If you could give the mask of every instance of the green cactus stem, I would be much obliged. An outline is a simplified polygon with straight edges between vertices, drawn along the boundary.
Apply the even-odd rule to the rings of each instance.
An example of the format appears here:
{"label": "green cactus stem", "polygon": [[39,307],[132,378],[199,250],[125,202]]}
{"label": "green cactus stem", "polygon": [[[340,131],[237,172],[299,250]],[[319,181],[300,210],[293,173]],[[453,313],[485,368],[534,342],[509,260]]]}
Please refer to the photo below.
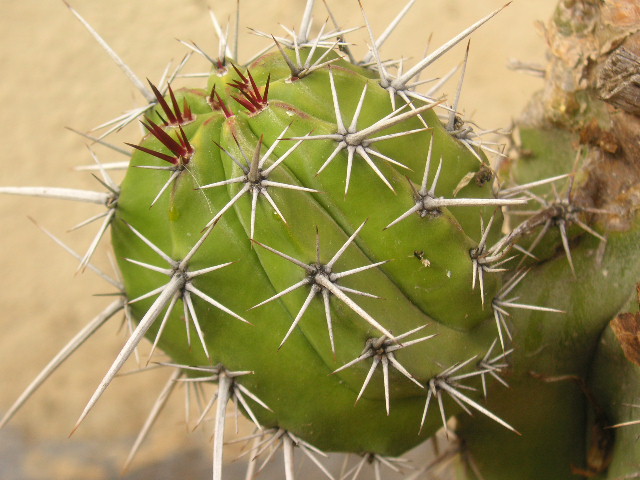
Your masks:
{"label": "green cactus stem", "polygon": [[[166,81],[146,86],[76,11],[69,7],[128,75],[149,103],[121,117],[111,128],[117,130],[138,119],[145,133],[139,141],[134,139],[123,180],[116,184],[94,155],[104,192],[40,187],[0,187],[0,193],[42,196],[102,204],[103,223],[85,255],[80,255],[80,271],[90,267],[117,288],[119,297],[60,352],[2,419],[4,425],[40,384],[108,319],[124,309],[131,332],[83,410],[73,430],[77,429],[145,338],[153,344],[145,360],[172,372],[126,463],[130,463],[170,393],[182,382],[201,399],[197,427],[211,415],[213,426],[213,479],[223,479],[224,437],[231,403],[254,423],[247,478],[255,479],[257,459],[283,451],[286,480],[295,479],[294,450],[304,453],[328,478],[336,478],[318,458],[330,451],[362,456],[346,475],[355,480],[368,462],[379,480],[382,466],[402,471],[402,455],[440,432],[456,447],[448,450],[460,479],[563,479],[578,475],[608,478],[638,474],[638,464],[625,459],[639,450],[631,439],[640,429],[630,410],[640,385],[637,368],[620,355],[618,343],[633,357],[638,342],[619,335],[637,332],[637,313],[620,316],[640,275],[640,226],[639,219],[638,116],[609,73],[612,43],[631,42],[634,34],[627,24],[614,28],[609,24],[625,11],[623,1],[561,1],[548,33],[555,49],[546,89],[519,122],[519,139],[510,152],[483,138],[496,130],[476,131],[459,110],[470,47],[468,42],[453,100],[420,92],[420,74],[510,4],[493,11],[409,67],[383,60],[381,45],[412,5],[410,1],[378,41],[360,3],[371,52],[357,61],[348,39],[353,29],[323,26],[312,36],[314,0],[308,0],[299,29],[284,37],[267,36],[268,49],[243,63],[212,13],[220,44],[218,59],[193,44],[187,46],[211,61],[209,77],[197,87],[174,88],[181,67]],[[113,281],[90,262],[107,230],[121,280]],[[583,78],[565,89],[576,49],[590,59],[579,64]],[[217,384],[217,394],[202,401],[202,385]],[[599,26],[614,34],[599,38]],[[171,361],[156,361],[161,350]],[[616,130],[622,116],[626,128]]]}

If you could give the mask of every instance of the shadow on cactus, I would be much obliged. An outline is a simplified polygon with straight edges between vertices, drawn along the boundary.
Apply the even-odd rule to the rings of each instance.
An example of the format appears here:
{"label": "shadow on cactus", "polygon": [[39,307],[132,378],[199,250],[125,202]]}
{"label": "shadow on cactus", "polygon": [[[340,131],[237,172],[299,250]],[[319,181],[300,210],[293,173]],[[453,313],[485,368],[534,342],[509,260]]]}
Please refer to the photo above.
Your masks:
{"label": "shadow on cactus", "polygon": [[[217,394],[202,405],[196,425],[212,417],[214,436],[213,479],[221,479],[227,411],[232,402],[255,424],[256,433],[249,438],[248,479],[258,475],[264,460],[283,450],[286,480],[294,479],[294,450],[308,457],[330,478],[357,478],[368,462],[379,479],[381,465],[400,473],[407,466],[397,458],[442,430],[454,447],[405,478],[427,478],[431,469],[444,460],[456,460],[459,479],[570,478],[574,474],[612,478],[639,473],[638,423],[628,416],[640,387],[637,365],[621,360],[617,339],[638,334],[638,316],[628,313],[623,326],[599,339],[608,322],[628,306],[632,285],[639,279],[638,168],[614,194],[604,168],[622,160],[588,144],[575,149],[575,128],[521,124],[520,160],[514,163],[501,147],[484,140],[457,113],[467,56],[453,103],[438,95],[440,85],[420,94],[422,71],[498,13],[492,12],[404,72],[401,63],[385,61],[378,50],[414,2],[410,2],[378,40],[362,11],[372,50],[362,61],[355,58],[347,37],[352,30],[327,23],[311,36],[313,1],[309,0],[299,30],[282,39],[266,35],[270,48],[249,61],[241,61],[214,15],[212,19],[221,44],[216,60],[194,45],[187,46],[211,60],[212,70],[205,87],[173,90],[170,85],[187,62],[158,86],[144,84],[105,46],[150,103],[115,120],[112,131],[139,119],[147,133],[132,149],[124,180],[118,186],[106,172],[115,165],[96,163],[106,193],[42,187],[2,187],[0,191],[99,203],[107,207],[97,237],[84,256],[72,252],[80,261],[80,269],[93,269],[123,293],[61,351],[5,414],[4,425],[41,383],[107,320],[124,311],[133,331],[80,416],[76,429],[145,337],[153,343],[146,365],[159,364],[172,372],[126,463],[130,462],[170,393],[180,384],[186,389],[217,382]],[[123,282],[111,279],[90,263],[96,246],[108,229]],[[319,459],[326,451],[361,455],[361,459],[336,477]],[[154,362],[156,347],[172,357],[172,363]],[[622,425],[627,433],[617,436],[612,426]],[[622,344],[637,353],[637,341]],[[71,9],[101,43],[97,33]]]}

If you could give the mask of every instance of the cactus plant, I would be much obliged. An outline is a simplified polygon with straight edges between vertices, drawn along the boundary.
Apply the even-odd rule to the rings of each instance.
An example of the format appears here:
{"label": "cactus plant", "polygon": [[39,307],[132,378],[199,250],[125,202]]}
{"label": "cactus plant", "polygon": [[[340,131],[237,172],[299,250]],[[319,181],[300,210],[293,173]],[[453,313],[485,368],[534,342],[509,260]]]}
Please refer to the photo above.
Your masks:
{"label": "cactus plant", "polygon": [[[76,429],[146,336],[153,345],[143,364],[166,367],[170,377],[131,454],[137,449],[169,394],[181,383],[198,394],[201,384],[218,383],[216,395],[202,403],[197,425],[209,414],[213,419],[213,479],[223,478],[223,438],[229,404],[235,404],[255,425],[247,476],[254,479],[257,461],[282,449],[287,480],[294,478],[294,446],[331,478],[336,478],[317,458],[323,452],[343,452],[362,456],[339,477],[357,479],[365,463],[371,463],[377,479],[382,467],[399,470],[401,455],[442,430],[455,446],[443,455],[457,460],[459,478],[568,478],[573,474],[613,478],[639,474],[634,408],[639,368],[619,353],[619,342],[633,361],[639,319],[628,302],[639,276],[637,204],[636,115],[611,70],[610,57],[600,58],[631,36],[624,2],[561,2],[548,32],[556,56],[548,69],[547,89],[519,123],[518,161],[486,140],[460,114],[458,105],[469,46],[458,75],[460,82],[453,98],[440,98],[437,88],[421,94],[419,74],[501,11],[488,14],[409,68],[385,60],[379,51],[387,32],[377,37],[361,9],[371,48],[364,58],[355,57],[348,40],[351,31],[333,19],[311,35],[314,1],[308,0],[299,28],[282,38],[265,35],[270,48],[249,61],[238,59],[237,48],[213,16],[221,48],[214,58],[192,43],[189,48],[211,59],[211,74],[199,88],[171,88],[179,70],[157,86],[140,81],[109,47],[104,45],[149,102],[114,122],[111,131],[140,120],[145,136],[131,147],[125,178],[117,185],[97,156],[95,169],[104,191],[35,187],[0,187],[1,193],[61,198],[104,205],[99,232],[83,256],[78,254],[79,270],[94,269],[120,292],[116,299],[65,347],[4,416],[4,425],[46,377],[96,330],[122,310],[132,332],[80,415]],[[93,265],[92,256],[108,229],[121,279],[113,279]],[[595,62],[575,63],[576,49]],[[431,463],[408,476],[430,475]],[[611,31],[605,40],[594,35],[599,26]],[[154,362],[157,348],[173,360]],[[70,7],[101,43],[100,36]],[[624,434],[616,435],[614,425],[624,425]],[[412,7],[410,1],[391,26]],[[566,78],[581,80],[567,89]]]}

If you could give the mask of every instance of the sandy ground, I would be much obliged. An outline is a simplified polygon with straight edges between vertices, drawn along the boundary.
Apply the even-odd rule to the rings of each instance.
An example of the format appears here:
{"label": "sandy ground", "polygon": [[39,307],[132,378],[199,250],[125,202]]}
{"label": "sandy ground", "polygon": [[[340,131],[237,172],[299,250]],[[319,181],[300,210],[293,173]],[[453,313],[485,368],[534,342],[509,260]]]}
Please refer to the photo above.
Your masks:
{"label": "sandy ground", "polygon": [[[44,185],[100,189],[89,174],[73,171],[73,167],[91,162],[83,139],[63,128],[69,126],[86,131],[144,100],[60,1],[24,0],[13,2],[1,1],[0,32],[0,63],[3,72],[0,87],[0,147],[3,151],[0,185]],[[69,338],[110,301],[92,294],[109,292],[111,288],[91,273],[75,274],[76,262],[36,228],[28,215],[82,252],[96,230],[96,224],[70,234],[67,229],[100,210],[94,206],[8,196],[0,198],[1,235],[0,240],[0,414],[5,411],[26,385]],[[168,375],[164,370],[118,378],[77,433],[67,439],[74,422],[125,338],[116,321],[106,326],[64,365],[0,434],[0,478],[4,480],[76,479],[93,480],[116,478],[136,433]],[[75,0],[74,5],[143,78],[158,80],[169,58],[178,61],[186,50],[174,38],[194,41],[215,56],[217,47],[206,9],[211,6],[226,20],[235,5],[231,0],[208,2],[201,0]],[[472,36],[470,59],[462,102],[465,113],[486,128],[508,125],[540,82],[506,68],[508,58],[541,63],[544,58],[544,41],[536,32],[533,21],[550,17],[555,0],[517,1]],[[153,435],[124,479],[209,478],[211,449],[207,433],[186,434],[181,397],[171,402]],[[419,0],[399,32],[392,36],[382,52],[389,57],[405,56],[410,63],[421,56],[432,32],[432,49],[501,4],[504,0]],[[242,23],[269,32],[279,32],[278,22],[295,27],[305,4],[302,0],[269,0],[242,0]],[[364,3],[378,35],[404,3],[368,0]],[[356,0],[329,1],[344,25],[362,25]],[[427,73],[431,76],[441,75],[463,58],[464,46],[458,46]],[[245,59],[264,42],[242,30],[240,56]],[[103,162],[125,160],[110,150],[95,148]],[[135,129],[113,139],[115,143],[138,140],[139,132]],[[367,40],[364,29],[349,37],[362,48]],[[203,61],[194,61],[186,70],[197,73],[207,68]],[[98,255],[98,263],[109,272],[110,266],[104,251]],[[326,13],[319,4],[317,18],[324,19]],[[137,368],[131,361],[128,370]]]}

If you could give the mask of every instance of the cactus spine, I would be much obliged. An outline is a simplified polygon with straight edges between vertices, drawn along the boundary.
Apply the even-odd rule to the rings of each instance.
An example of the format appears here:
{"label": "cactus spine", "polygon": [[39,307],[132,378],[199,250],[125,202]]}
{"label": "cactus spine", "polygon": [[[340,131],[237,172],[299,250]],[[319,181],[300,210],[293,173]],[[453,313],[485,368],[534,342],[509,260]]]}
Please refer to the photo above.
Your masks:
{"label": "cactus spine", "polygon": [[[313,1],[308,1],[299,32],[273,40],[273,51],[240,65],[220,28],[221,48],[205,88],[175,90],[133,80],[151,103],[123,119],[122,124],[140,117],[147,134],[135,145],[124,181],[118,186],[98,161],[106,193],[44,188],[1,188],[0,192],[38,195],[100,203],[107,208],[99,235],[79,263],[88,268],[97,243],[108,228],[123,283],[111,281],[123,294],[67,347],[47,370],[57,366],[102,323],[123,309],[133,321],[132,333],[81,414],[79,425],[145,336],[172,358],[169,392],[177,382],[218,382],[218,395],[203,408],[201,418],[214,414],[214,479],[222,478],[222,445],[228,403],[235,403],[257,426],[253,455],[265,454],[265,445],[282,446],[286,479],[293,479],[293,447],[299,448],[333,478],[317,460],[319,451],[356,453],[373,462],[375,471],[443,428],[447,436],[459,438],[460,478],[538,478],[543,457],[546,478],[568,478],[574,468],[606,476],[608,461],[595,468],[585,450],[584,431],[590,424],[608,440],[605,453],[619,448],[615,468],[628,475],[638,466],[620,459],[638,448],[605,432],[606,419],[620,414],[602,406],[593,389],[605,390],[607,366],[592,363],[595,346],[607,322],[624,307],[638,275],[636,175],[623,185],[606,184],[607,198],[593,186],[616,158],[602,157],[602,146],[567,154],[578,126],[567,122],[550,133],[543,122],[522,125],[520,149],[536,159],[495,167],[485,156],[497,152],[483,143],[457,113],[459,93],[451,104],[416,91],[419,73],[499,12],[489,14],[404,72],[383,61],[365,15],[372,47],[370,56],[360,61],[352,57],[344,29],[323,27],[315,37],[310,35]],[[609,334],[600,354],[605,365],[620,361]],[[637,384],[637,367],[625,365],[625,376]],[[494,450],[503,450],[506,460],[496,467]],[[588,384],[589,368],[596,368],[596,386]],[[604,108],[589,96],[586,109]],[[561,4],[557,26],[571,5]],[[598,22],[598,9],[586,10]],[[348,475],[358,477],[362,463]],[[548,438],[557,425],[562,433]],[[555,150],[546,152],[552,136]],[[594,417],[585,424],[585,411]]]}

